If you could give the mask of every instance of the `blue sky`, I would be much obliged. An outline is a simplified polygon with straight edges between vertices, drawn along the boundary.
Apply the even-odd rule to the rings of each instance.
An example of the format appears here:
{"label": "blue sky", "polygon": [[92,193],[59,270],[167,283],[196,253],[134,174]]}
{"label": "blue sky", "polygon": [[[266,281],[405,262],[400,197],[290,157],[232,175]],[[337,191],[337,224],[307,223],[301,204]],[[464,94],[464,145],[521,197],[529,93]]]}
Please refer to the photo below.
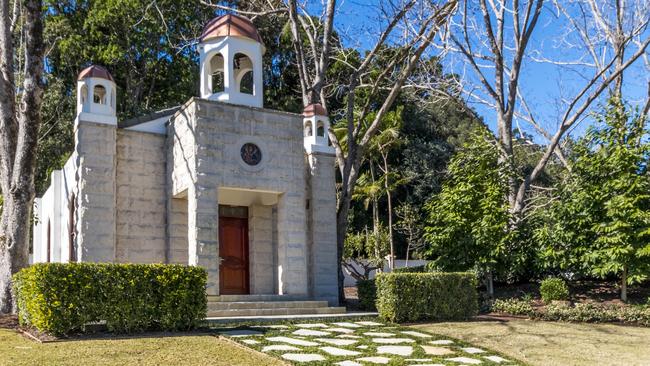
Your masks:
{"label": "blue sky", "polygon": [[[585,80],[578,72],[592,75],[593,71],[573,66],[558,66],[527,59],[523,65],[520,85],[524,95],[535,115],[552,134],[555,130],[557,121],[565,108],[558,102],[563,98],[571,97],[585,84]],[[374,44],[373,36],[377,34],[378,2],[365,0],[348,0],[337,3],[339,12],[336,25],[337,31],[348,35],[345,39],[346,45],[367,48]],[[547,58],[566,61],[579,59],[582,49],[557,42],[568,24],[566,18],[558,17],[548,4],[543,10],[539,23],[534,32],[529,49],[539,50]],[[639,105],[646,97],[648,76],[643,64],[643,59],[639,59],[625,74],[624,95],[626,101],[633,105]],[[470,103],[484,119],[486,123],[494,129],[494,110],[488,106],[475,103]],[[445,58],[443,64],[447,70],[458,72],[467,66],[459,56]],[[580,135],[593,120],[588,116],[572,133]],[[538,142],[544,142],[529,125],[523,122],[519,124],[525,132],[533,134]],[[473,71],[468,78],[468,84],[478,82]],[[605,100],[601,98],[598,102],[594,104],[592,110]],[[319,8],[321,4],[314,3],[314,11]],[[486,71],[486,74],[492,76],[494,72]],[[646,29],[645,36],[650,34]]]}

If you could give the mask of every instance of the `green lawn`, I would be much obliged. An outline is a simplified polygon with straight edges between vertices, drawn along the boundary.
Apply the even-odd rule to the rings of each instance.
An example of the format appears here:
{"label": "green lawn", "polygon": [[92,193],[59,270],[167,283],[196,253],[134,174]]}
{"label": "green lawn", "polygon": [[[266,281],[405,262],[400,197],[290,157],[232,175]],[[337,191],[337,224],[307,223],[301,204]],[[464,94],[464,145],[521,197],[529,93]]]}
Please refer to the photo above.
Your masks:
{"label": "green lawn", "polygon": [[151,338],[111,339],[69,341],[43,344],[29,340],[12,330],[0,329],[0,365],[124,365],[197,365],[250,366],[283,365],[281,361],[246,350],[226,341],[221,340],[212,335],[197,335]]}
{"label": "green lawn", "polygon": [[431,324],[413,326],[431,332],[461,339],[474,344],[489,348],[532,365],[548,366],[559,365],[650,365],[650,328],[635,327],[606,324],[580,324],[516,320],[505,322],[460,322]]}
{"label": "green lawn", "polygon": [[[442,336],[460,339],[473,345],[496,351],[509,358],[522,361],[534,366],[571,365],[650,365],[650,328],[633,327],[602,324],[577,324],[515,320],[507,322],[460,322],[417,325],[413,326]],[[27,339],[12,330],[0,329],[0,365],[106,365],[111,364],[134,365],[252,365],[259,366],[283,364],[280,360],[262,355],[211,335],[192,334],[169,337],[148,337],[124,339],[100,339],[68,341],[42,344]],[[273,335],[280,332],[272,331],[267,336]],[[259,348],[266,342],[252,348]]]}

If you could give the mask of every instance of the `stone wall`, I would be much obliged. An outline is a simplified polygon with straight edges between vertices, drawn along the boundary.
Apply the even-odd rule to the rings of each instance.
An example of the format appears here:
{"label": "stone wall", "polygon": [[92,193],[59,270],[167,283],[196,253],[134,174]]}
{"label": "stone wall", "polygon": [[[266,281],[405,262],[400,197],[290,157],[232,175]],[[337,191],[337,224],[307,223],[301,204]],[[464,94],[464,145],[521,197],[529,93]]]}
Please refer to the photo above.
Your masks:
{"label": "stone wall", "polygon": [[188,264],[188,202],[186,197],[171,198],[170,210],[168,219],[169,221],[169,239],[169,255],[168,253],[169,263],[180,264]]}
{"label": "stone wall", "polygon": [[165,137],[161,135],[130,130],[118,129],[117,134],[117,155],[116,178],[117,193],[116,232],[117,237],[115,262],[150,263],[166,262],[166,203],[165,196],[166,192]]}
{"label": "stone wall", "polygon": [[275,249],[273,243],[273,227],[272,206],[258,205],[252,205],[249,209],[249,236],[250,276],[250,290],[251,294],[272,294],[276,293],[276,267],[274,261],[274,253]]}
{"label": "stone wall", "polygon": [[309,216],[311,221],[309,225],[311,231],[309,240],[310,246],[310,267],[311,271],[310,275],[311,295],[315,299],[328,301],[330,305],[338,305],[338,274],[336,240],[336,198],[334,155],[323,153],[313,153],[308,156],[310,183],[309,189],[310,211]]}
{"label": "stone wall", "polygon": [[81,244],[79,260],[86,262],[113,262],[115,258],[116,226],[116,212],[115,205],[116,201],[115,182],[116,152],[116,126],[79,121],[75,137],[75,154],[78,158],[79,194],[77,201],[77,242]]}

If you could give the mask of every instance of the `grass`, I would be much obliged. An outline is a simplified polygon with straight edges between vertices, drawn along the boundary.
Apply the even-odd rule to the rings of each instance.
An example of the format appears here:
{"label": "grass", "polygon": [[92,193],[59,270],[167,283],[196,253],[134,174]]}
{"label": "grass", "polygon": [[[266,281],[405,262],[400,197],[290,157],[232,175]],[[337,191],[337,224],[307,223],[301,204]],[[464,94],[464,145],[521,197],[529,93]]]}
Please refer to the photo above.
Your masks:
{"label": "grass", "polygon": [[650,338],[650,328],[624,326],[608,324],[581,324],[518,320],[505,322],[492,322],[494,321],[440,323],[413,326],[416,328],[461,339],[483,347],[490,348],[510,357],[518,359],[532,365],[548,366],[559,365],[592,365],[605,364],[614,366],[619,365],[650,365],[650,348],[647,343]]}
{"label": "grass", "polygon": [[0,365],[118,365],[185,365],[250,366],[284,365],[275,359],[254,353],[233,345],[212,335],[189,334],[164,337],[155,334],[151,337],[120,339],[97,339],[68,341],[49,343],[39,343],[25,338],[14,330],[0,329]]}
{"label": "grass", "polygon": [[[496,365],[498,364],[484,358],[481,356],[496,355],[509,359],[508,366],[523,365],[512,357],[508,357],[504,354],[483,348],[486,352],[479,355],[473,355],[462,351],[460,347],[473,347],[477,345],[454,338],[454,345],[440,346],[454,351],[453,355],[435,356],[426,354],[419,345],[433,346],[428,342],[439,339],[452,339],[452,338],[432,333],[430,338],[421,338],[400,333],[402,331],[413,331],[408,327],[388,324],[384,326],[365,326],[358,328],[348,328],[354,331],[353,335],[361,337],[353,340],[357,342],[349,346],[333,345],[317,340],[320,338],[339,338],[340,333],[330,331],[331,335],[316,336],[306,335],[301,336],[292,334],[295,330],[304,329],[291,323],[283,323],[285,329],[253,327],[255,328],[242,327],[215,329],[219,331],[248,329],[259,332],[263,332],[263,336],[239,336],[230,338],[245,346],[261,351],[264,346],[286,344],[281,342],[269,342],[266,338],[282,336],[319,343],[323,346],[329,346],[361,353],[353,356],[334,356],[326,353],[317,346],[296,346],[301,351],[269,351],[268,354],[279,358],[286,353],[307,353],[318,354],[326,358],[326,361],[317,361],[306,363],[311,366],[318,366],[333,365],[338,362],[365,357],[381,356],[391,358],[390,366],[407,365],[413,364],[405,359],[428,359],[427,364],[437,364],[458,366],[458,363],[446,359],[460,356],[483,360],[482,365]],[[371,339],[381,337],[364,335],[365,332],[386,332],[395,334],[392,338],[412,338],[414,343],[398,344],[400,346],[412,346],[414,350],[410,356],[399,356],[387,354],[377,354],[377,346],[389,344],[376,344]],[[326,320],[328,327],[347,328],[342,326],[338,326]],[[245,344],[243,340],[256,340],[258,344]],[[321,331],[328,331],[328,328],[310,328],[310,330]],[[294,365],[305,365],[305,363],[293,363],[286,361]],[[357,348],[364,345],[365,349]]]}

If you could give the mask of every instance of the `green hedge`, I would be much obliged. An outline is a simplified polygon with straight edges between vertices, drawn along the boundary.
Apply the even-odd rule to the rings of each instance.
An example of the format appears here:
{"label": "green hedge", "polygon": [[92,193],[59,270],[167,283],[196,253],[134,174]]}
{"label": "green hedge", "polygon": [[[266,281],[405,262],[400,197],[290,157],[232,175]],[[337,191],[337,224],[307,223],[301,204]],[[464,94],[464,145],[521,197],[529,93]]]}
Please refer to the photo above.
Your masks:
{"label": "green hedge", "polygon": [[371,311],[375,311],[376,309],[375,303],[376,299],[376,285],[374,279],[367,280],[359,280],[357,283],[357,290],[359,302],[359,307],[363,310]]}
{"label": "green hedge", "polygon": [[196,327],[206,314],[207,302],[205,291],[208,273],[203,268],[178,265],[144,264],[40,263],[22,270],[14,276],[14,287],[20,324],[34,327],[41,331],[58,335],[84,331],[89,323],[105,321],[109,331],[124,333],[139,332],[147,330],[186,330]]}
{"label": "green hedge", "polygon": [[409,322],[427,320],[456,320],[465,319],[474,316],[478,313],[478,294],[476,290],[477,282],[475,275],[471,273],[440,273],[388,273],[378,275],[376,279],[377,293],[377,307],[380,317],[386,320],[396,322]]}

